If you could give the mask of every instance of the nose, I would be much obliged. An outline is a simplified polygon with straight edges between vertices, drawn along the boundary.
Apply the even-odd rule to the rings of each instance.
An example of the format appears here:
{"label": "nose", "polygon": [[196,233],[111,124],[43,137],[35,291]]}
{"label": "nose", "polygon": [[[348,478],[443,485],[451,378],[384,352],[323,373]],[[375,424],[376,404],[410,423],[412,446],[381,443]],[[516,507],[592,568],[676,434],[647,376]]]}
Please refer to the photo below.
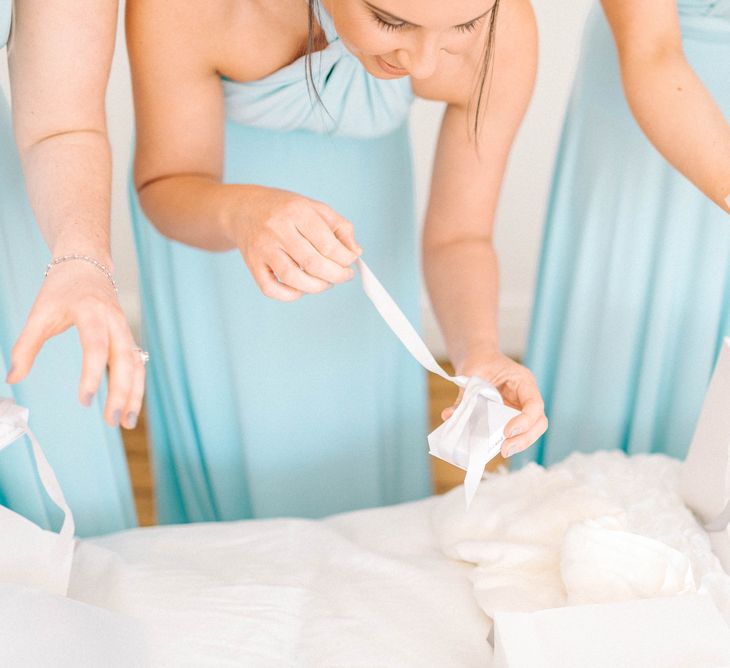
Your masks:
{"label": "nose", "polygon": [[404,49],[399,56],[399,60],[402,66],[408,70],[410,76],[414,79],[426,79],[432,76],[437,70],[441,49],[437,39],[431,39],[424,37],[413,44],[412,48]]}

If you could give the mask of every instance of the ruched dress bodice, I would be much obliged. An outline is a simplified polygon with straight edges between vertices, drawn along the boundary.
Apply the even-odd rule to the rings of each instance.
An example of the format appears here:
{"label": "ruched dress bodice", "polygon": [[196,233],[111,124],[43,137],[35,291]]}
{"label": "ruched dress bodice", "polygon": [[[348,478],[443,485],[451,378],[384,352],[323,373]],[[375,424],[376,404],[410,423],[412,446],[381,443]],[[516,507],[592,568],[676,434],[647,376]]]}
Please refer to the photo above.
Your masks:
{"label": "ruched dress bodice", "polygon": [[229,120],[248,126],[287,131],[297,129],[332,134],[345,137],[376,137],[385,135],[400,127],[407,118],[413,98],[410,78],[383,80],[370,75],[357,58],[346,47],[336,32],[332,18],[321,8],[319,20],[328,43],[325,49],[311,54],[313,83],[320,100],[308,84],[306,74],[306,57],[301,57],[265,78],[251,82],[241,82],[223,78],[226,114]]}
{"label": "ruched dress bodice", "polygon": [[685,37],[696,37],[709,40],[730,41],[730,0],[678,0],[677,4],[683,33]]}

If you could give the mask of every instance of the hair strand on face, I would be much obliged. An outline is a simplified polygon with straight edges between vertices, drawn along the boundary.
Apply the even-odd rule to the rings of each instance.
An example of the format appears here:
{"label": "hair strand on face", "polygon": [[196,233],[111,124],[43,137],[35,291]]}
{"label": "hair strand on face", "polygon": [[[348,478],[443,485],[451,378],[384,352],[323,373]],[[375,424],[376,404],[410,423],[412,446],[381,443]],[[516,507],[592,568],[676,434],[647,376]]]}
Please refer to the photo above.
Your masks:
{"label": "hair strand on face", "polygon": [[314,97],[313,104],[318,103],[329,117],[334,120],[323,101],[318,90],[315,82],[313,73],[312,56],[317,49],[317,37],[316,28],[321,28],[319,0],[308,0],[308,30],[305,55],[305,72],[307,88],[310,98]]}
{"label": "hair strand on face", "polygon": [[[474,135],[475,141],[478,145],[479,138],[480,120],[489,102],[489,93],[493,71],[493,65],[497,20],[500,0],[495,0],[490,12],[482,60],[478,74],[474,92],[469,104],[469,115],[473,117],[473,124],[470,128]],[[308,31],[305,58],[305,67],[308,92],[325,110],[329,114],[316,86],[313,73],[312,56],[317,47],[316,41],[317,37],[316,28],[321,25],[319,0],[308,0]]]}
{"label": "hair strand on face", "polygon": [[490,12],[489,22],[486,32],[486,37],[482,61],[477,78],[474,94],[468,107],[473,108],[473,130],[476,144],[478,145],[480,120],[489,102],[489,93],[493,72],[493,64],[496,35],[497,18],[500,0],[495,0]]}

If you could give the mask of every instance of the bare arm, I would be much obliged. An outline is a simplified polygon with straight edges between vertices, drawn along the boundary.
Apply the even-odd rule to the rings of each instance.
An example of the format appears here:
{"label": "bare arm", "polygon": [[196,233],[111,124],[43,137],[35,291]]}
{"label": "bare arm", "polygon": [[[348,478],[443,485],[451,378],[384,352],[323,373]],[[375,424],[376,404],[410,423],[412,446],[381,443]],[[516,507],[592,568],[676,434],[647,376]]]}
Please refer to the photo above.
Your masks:
{"label": "bare arm", "polygon": [[263,293],[273,298],[288,301],[308,292],[319,292],[353,277],[350,265],[358,255],[351,224],[325,205],[295,194],[254,184],[223,184],[224,105],[218,64],[226,59],[217,49],[226,39],[211,40],[199,39],[200,34],[224,35],[226,23],[224,4],[197,0],[181,4],[175,0],[129,0],[127,7],[127,33],[133,79],[137,126],[135,184],[146,215],[164,235],[187,244],[216,252],[238,248]]}
{"label": "bare arm", "polygon": [[[14,130],[30,201],[38,224],[53,256],[72,254],[88,255],[111,268],[110,235],[111,158],[105,119],[105,93],[114,47],[118,6],[115,0],[18,0],[9,54]],[[110,423],[118,424],[121,417],[130,426],[139,410],[144,380],[133,353],[134,342],[108,279],[92,266],[79,261],[54,266],[37,299],[26,326],[13,351],[9,382],[19,382],[29,371],[35,357],[45,340],[76,324],[85,351],[79,397],[87,405],[96,391],[106,364],[110,363],[111,381],[105,416]]]}
{"label": "bare arm", "polygon": [[430,296],[453,362],[459,373],[482,375],[495,384],[508,402],[522,410],[523,414],[507,426],[508,433],[514,429],[521,431],[522,437],[506,441],[503,451],[512,453],[528,447],[546,428],[542,400],[530,372],[500,354],[497,332],[498,278],[497,259],[492,243],[493,224],[502,180],[512,142],[530,99],[535,77],[537,54],[536,26],[528,0],[513,0],[502,4],[496,32],[494,71],[486,110],[480,120],[478,146],[468,132],[473,119],[468,110],[474,83],[473,75],[444,77],[443,82],[431,82],[415,90],[429,97],[446,99],[449,104],[443,121],[435,162],[430,200],[424,233],[424,270]]}
{"label": "bare arm", "polygon": [[649,0],[642,2],[631,0],[603,0],[602,4],[614,35],[619,53],[623,83],[627,100],[638,123],[649,139],[668,161],[725,211],[730,211],[730,126],[709,92],[694,72],[684,56],[675,0]]}

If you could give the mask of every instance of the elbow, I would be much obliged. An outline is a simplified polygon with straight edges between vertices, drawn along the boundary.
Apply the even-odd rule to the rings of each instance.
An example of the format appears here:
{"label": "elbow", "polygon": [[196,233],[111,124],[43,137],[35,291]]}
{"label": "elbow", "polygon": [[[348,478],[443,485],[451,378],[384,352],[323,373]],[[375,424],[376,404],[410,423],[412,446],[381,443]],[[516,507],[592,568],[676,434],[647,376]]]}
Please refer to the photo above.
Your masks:
{"label": "elbow", "polygon": [[102,146],[106,151],[110,150],[109,140],[105,129],[100,127],[66,128],[62,127],[53,129],[48,128],[35,131],[15,125],[14,134],[18,152],[22,160],[40,149],[52,146],[56,144],[60,146],[62,142],[84,143],[90,148]]}
{"label": "elbow", "polygon": [[484,234],[464,235],[460,236],[436,238],[424,233],[422,252],[424,257],[432,257],[444,254],[449,254],[453,252],[460,253],[467,253],[475,249],[485,250],[493,251],[493,243],[492,234]]}
{"label": "elbow", "polygon": [[622,82],[627,99],[630,103],[640,97],[641,93],[656,87],[656,83],[664,81],[669,85],[689,67],[681,43],[674,40],[662,40],[653,45],[629,48],[627,47],[620,49],[619,58]]}

